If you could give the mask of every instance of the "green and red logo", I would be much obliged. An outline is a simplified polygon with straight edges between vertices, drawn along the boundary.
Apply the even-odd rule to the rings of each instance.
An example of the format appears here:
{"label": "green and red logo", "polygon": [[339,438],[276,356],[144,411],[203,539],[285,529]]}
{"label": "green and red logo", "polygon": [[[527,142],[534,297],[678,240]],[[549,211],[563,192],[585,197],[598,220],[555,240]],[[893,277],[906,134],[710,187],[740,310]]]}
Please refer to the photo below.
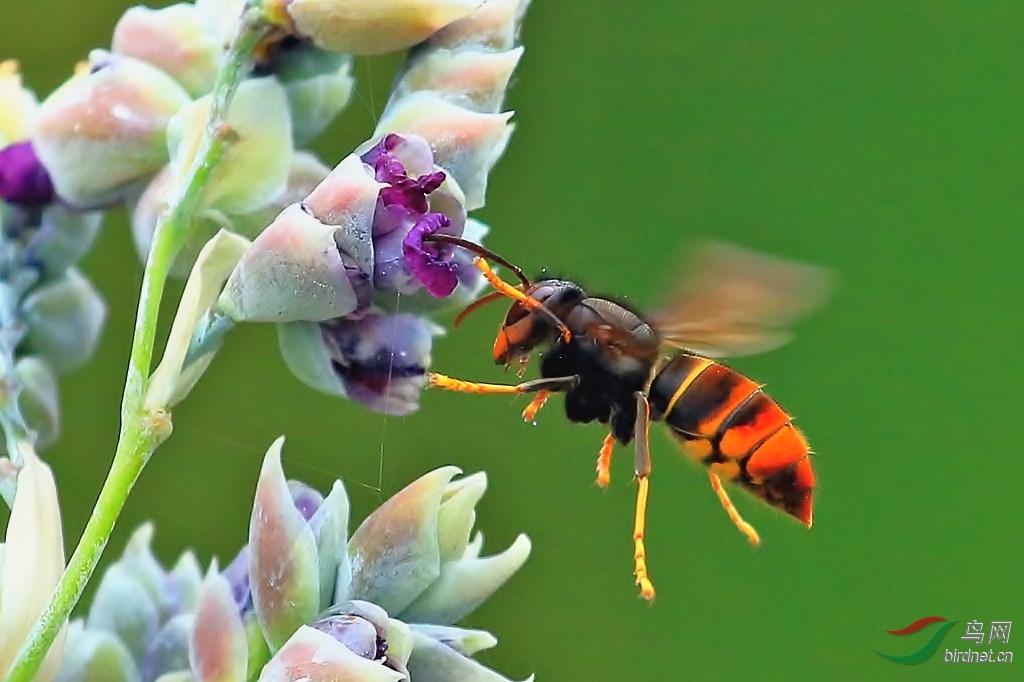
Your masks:
{"label": "green and red logo", "polygon": [[915,621],[903,628],[895,630],[886,630],[890,635],[901,636],[912,635],[921,631],[936,623],[944,623],[935,630],[927,641],[917,650],[907,654],[899,655],[887,654],[871,649],[875,653],[883,658],[898,664],[909,665],[919,664],[929,659],[935,652],[949,629],[959,621],[948,621],[944,618],[936,616],[926,616]]}

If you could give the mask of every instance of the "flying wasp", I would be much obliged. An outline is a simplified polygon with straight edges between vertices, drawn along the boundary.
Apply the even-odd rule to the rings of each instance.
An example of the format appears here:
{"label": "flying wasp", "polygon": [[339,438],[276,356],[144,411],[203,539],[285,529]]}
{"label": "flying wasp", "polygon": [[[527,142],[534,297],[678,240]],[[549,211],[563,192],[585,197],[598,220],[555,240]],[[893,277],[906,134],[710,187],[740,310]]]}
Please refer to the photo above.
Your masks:
{"label": "flying wasp", "polygon": [[[564,393],[566,414],[570,422],[600,422],[610,428],[597,458],[597,485],[607,487],[614,444],[634,442],[634,470],[638,485],[634,524],[634,573],[642,598],[653,599],[655,592],[649,576],[644,540],[651,460],[648,432],[651,421],[663,421],[690,458],[707,465],[711,484],[730,519],[754,546],[761,542],[755,529],[741,517],[721,481],[731,481],[811,527],[815,480],[808,443],[786,412],[753,381],[715,359],[764,352],[788,341],[786,327],[819,305],[829,285],[826,271],[716,243],[699,247],[688,277],[663,312],[645,317],[620,302],[589,295],[578,283],[559,279],[528,280],[521,269],[480,245],[445,235],[433,235],[427,239],[464,248],[476,254],[474,264],[496,291],[472,303],[456,317],[456,326],[473,310],[504,297],[514,300],[494,340],[493,357],[498,364],[520,363],[520,375],[532,351],[543,350],[539,378],[513,385],[470,382],[435,373],[429,375],[430,384],[446,390],[476,393],[535,393],[522,417],[531,422],[552,393]],[[507,268],[520,280],[518,286],[507,283],[494,272],[489,261]]]}

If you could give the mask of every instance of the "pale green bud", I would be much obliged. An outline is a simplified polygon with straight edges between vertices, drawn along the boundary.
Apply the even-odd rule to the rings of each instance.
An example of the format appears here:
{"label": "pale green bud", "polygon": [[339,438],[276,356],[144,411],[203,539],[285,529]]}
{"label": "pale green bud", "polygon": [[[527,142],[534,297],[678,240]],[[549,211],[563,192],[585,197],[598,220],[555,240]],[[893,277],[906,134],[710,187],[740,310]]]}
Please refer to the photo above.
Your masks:
{"label": "pale green bud", "polygon": [[[250,212],[264,206],[285,187],[293,151],[289,110],[283,87],[272,78],[247,79],[241,83],[227,111],[225,129],[230,141],[221,160],[204,186],[202,201],[204,207],[216,209],[229,214]],[[206,96],[182,108],[170,121],[167,127],[168,148],[176,183],[180,182],[191,165],[205,133],[212,97]]]}
{"label": "pale green bud", "polygon": [[53,203],[45,208],[42,215],[40,228],[30,241],[27,248],[34,261],[40,264],[46,277],[53,277],[59,275],[76,263],[87,253],[98,235],[103,218],[103,213],[98,211],[89,212],[73,211],[58,203]]}
{"label": "pale green bud", "polygon": [[67,642],[56,682],[136,682],[140,678],[137,666],[131,654],[122,642],[112,633],[102,630],[87,630],[80,619],[70,623]]}
{"label": "pale green bud", "polygon": [[61,278],[44,284],[26,297],[23,303],[23,311],[29,327],[25,342],[28,351],[39,355],[59,373],[75,369],[88,361],[97,347],[106,317],[106,305],[102,297],[89,280],[74,268],[69,268]]}
{"label": "pale green bud", "polygon": [[15,365],[15,375],[20,383],[21,389],[18,398],[19,409],[26,422],[36,436],[36,446],[41,449],[50,445],[56,440],[60,430],[60,415],[59,396],[56,376],[48,363],[35,355],[19,358]]}
{"label": "pale green bud", "polygon": [[284,51],[263,70],[270,72],[284,85],[292,118],[292,127],[295,143],[299,145],[306,144],[320,134],[349,102],[354,91],[355,80],[352,74],[352,59],[348,55],[322,50],[307,43]]}

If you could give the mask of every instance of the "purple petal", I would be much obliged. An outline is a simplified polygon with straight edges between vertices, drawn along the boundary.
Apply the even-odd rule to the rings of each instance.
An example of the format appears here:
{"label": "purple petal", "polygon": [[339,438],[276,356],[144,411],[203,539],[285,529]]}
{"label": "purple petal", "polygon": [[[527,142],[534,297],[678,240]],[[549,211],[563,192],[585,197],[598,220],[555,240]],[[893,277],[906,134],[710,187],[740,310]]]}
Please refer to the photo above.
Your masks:
{"label": "purple petal", "polygon": [[40,161],[29,141],[22,141],[0,150],[0,197],[9,203],[21,206],[38,206],[50,203],[54,197],[54,190],[49,174]]}
{"label": "purple petal", "polygon": [[437,233],[451,226],[451,220],[443,214],[433,213],[426,215],[416,224],[403,241],[403,254],[410,271],[420,280],[431,295],[440,298],[450,295],[458,284],[458,266],[453,262],[445,259],[444,249],[433,243],[424,244],[423,238],[427,235]]}

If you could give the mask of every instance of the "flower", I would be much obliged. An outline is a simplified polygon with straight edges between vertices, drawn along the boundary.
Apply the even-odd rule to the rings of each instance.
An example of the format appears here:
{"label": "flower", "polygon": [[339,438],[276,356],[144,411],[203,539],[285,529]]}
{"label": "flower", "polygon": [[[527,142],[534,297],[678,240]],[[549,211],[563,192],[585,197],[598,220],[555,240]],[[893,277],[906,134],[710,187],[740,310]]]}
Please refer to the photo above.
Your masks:
{"label": "flower", "polygon": [[153,526],[147,523],[133,533],[121,558],[105,570],[85,620],[72,622],[60,674],[61,679],[127,679],[154,680],[164,674],[188,668],[189,645],[202,575],[198,560],[189,552],[184,553],[170,571],[163,568],[151,552]]}
{"label": "flower", "polygon": [[[12,453],[13,460],[0,459],[0,470],[11,476],[17,469],[16,488],[4,544],[0,545],[0,675],[7,670],[37,618],[49,602],[50,596],[64,569],[62,526],[56,487],[51,469],[41,461],[30,447],[24,446],[16,453]],[[64,642],[63,629],[45,658],[40,674],[40,679],[51,679],[61,658]]]}
{"label": "flower", "polygon": [[20,141],[0,150],[0,199],[8,203],[24,207],[30,207],[48,204],[54,199],[53,185],[48,173],[40,161],[30,141]]}
{"label": "flower", "polygon": [[[490,634],[451,626],[485,600],[519,568],[529,554],[530,541],[522,535],[504,553],[481,559],[481,536],[470,542],[477,504],[487,487],[483,473],[454,480],[460,470],[448,466],[427,474],[400,491],[369,516],[349,539],[347,530],[349,506],[342,483],[336,482],[325,498],[300,483],[286,481],[280,462],[282,441],[277,440],[267,453],[257,486],[248,546],[222,574],[209,573],[199,594],[194,633],[191,656],[193,676],[212,682],[235,678],[205,671],[245,670],[245,662],[259,661],[265,680],[332,679],[374,680],[429,679],[504,680],[468,657],[496,642]],[[244,625],[256,621],[269,649],[260,659],[259,646]],[[440,642],[451,654],[435,650]]]}

